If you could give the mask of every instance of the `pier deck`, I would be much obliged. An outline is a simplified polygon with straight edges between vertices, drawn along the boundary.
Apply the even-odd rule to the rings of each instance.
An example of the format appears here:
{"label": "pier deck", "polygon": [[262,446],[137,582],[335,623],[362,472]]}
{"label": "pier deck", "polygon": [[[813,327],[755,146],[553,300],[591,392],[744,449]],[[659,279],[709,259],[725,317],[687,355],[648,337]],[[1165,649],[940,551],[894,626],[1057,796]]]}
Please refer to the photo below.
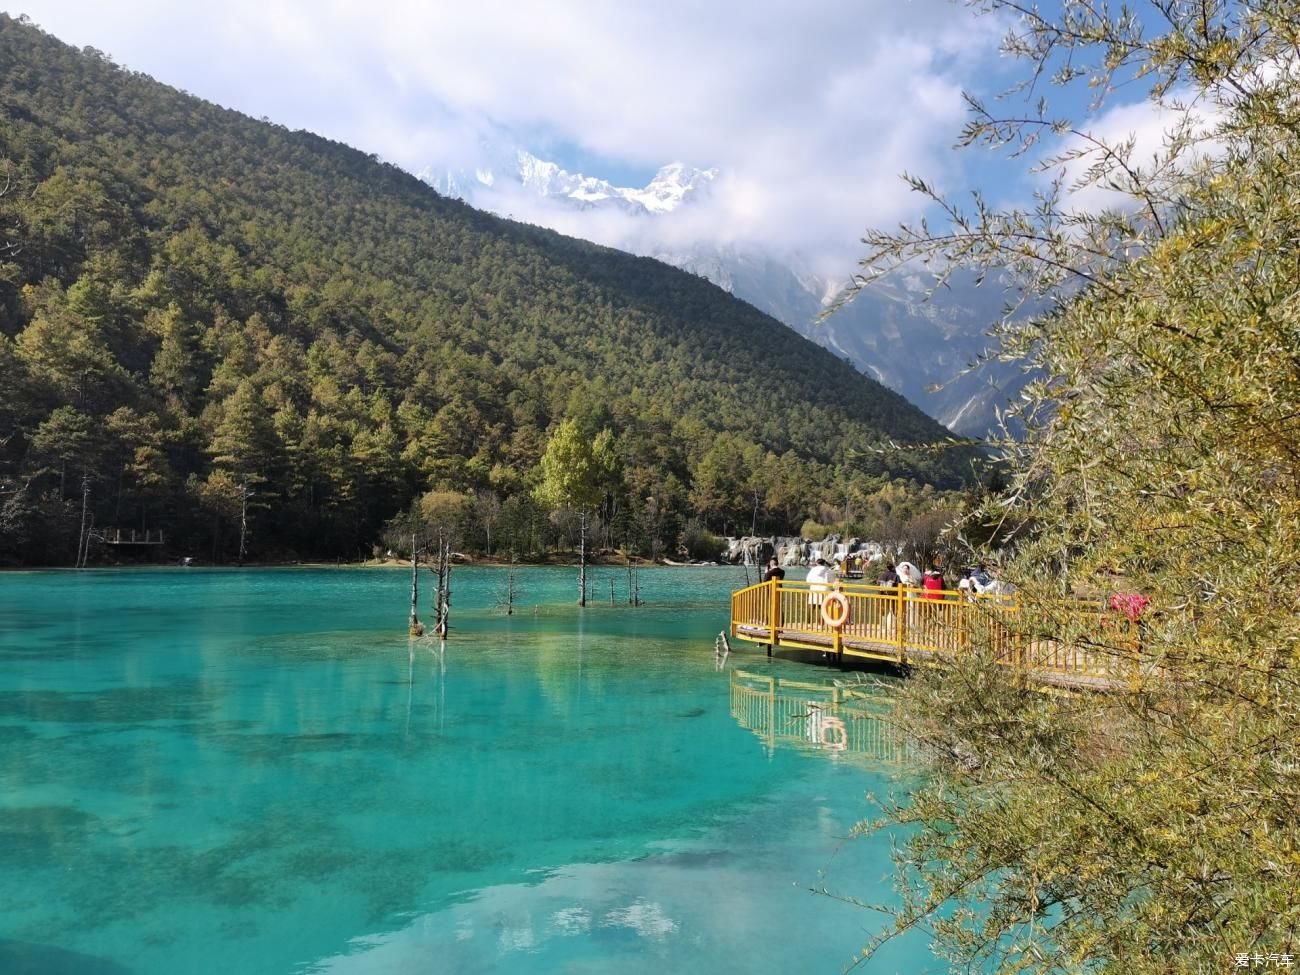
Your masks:
{"label": "pier deck", "polygon": [[827,622],[822,611],[829,592],[804,582],[782,581],[763,582],[732,593],[730,632],[734,638],[775,648],[790,648],[833,653],[840,662],[846,657],[882,660],[898,664],[939,666],[978,649],[995,654],[999,663],[1017,670],[1028,684],[1072,690],[1110,691],[1137,688],[1142,681],[1136,625],[1122,616],[1104,613],[1100,604],[1083,601],[1062,602],[1057,614],[1062,632],[1054,635],[1027,635],[1019,624],[1020,607],[1015,596],[974,595],[946,590],[933,599],[920,589],[839,584],[834,588],[848,603],[847,619],[837,626]]}

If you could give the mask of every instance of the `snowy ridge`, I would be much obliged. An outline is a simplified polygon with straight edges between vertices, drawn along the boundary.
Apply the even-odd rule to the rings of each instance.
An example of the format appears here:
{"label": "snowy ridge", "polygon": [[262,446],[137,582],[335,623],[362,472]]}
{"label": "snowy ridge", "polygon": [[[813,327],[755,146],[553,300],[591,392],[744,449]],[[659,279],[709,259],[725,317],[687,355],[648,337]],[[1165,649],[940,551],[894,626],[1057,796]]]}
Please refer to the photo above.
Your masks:
{"label": "snowy ridge", "polygon": [[701,170],[676,162],[663,166],[645,187],[618,187],[603,179],[569,172],[553,162],[543,160],[523,149],[503,151],[484,145],[485,160],[473,166],[459,169],[430,167],[418,174],[420,178],[444,195],[461,198],[474,205],[486,190],[499,189],[503,184],[512,183],[540,197],[569,200],[581,206],[614,205],[633,213],[662,214],[674,211],[689,198],[702,192],[718,175],[718,169]]}

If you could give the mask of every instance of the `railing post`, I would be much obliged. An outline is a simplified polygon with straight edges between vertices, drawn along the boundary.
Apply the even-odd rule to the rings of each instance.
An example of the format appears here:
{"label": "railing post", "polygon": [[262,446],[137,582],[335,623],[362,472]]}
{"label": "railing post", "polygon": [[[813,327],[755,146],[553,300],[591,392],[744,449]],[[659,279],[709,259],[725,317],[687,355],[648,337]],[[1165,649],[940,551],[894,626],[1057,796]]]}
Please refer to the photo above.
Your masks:
{"label": "railing post", "polygon": [[970,643],[969,631],[970,619],[969,609],[971,605],[963,595],[959,594],[956,608],[958,636],[957,649],[959,654],[967,651]]}

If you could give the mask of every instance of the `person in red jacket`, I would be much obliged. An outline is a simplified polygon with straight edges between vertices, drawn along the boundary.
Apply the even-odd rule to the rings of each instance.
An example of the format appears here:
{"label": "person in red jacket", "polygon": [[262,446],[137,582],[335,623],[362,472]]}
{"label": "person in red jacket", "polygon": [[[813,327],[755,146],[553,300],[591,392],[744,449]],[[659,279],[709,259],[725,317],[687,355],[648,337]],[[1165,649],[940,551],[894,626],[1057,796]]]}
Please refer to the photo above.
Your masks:
{"label": "person in red jacket", "polygon": [[[940,569],[932,565],[923,578],[921,584],[923,591],[922,595],[925,600],[934,601],[940,601],[944,598],[942,592],[946,586]],[[931,604],[926,604],[923,609],[923,621],[930,632],[932,641],[939,638],[934,629],[939,625],[941,612],[938,606]]]}
{"label": "person in red jacket", "polygon": [[926,572],[921,584],[925,591],[923,595],[925,599],[939,600],[943,599],[942,592],[945,587],[943,576],[938,567],[932,567]]}

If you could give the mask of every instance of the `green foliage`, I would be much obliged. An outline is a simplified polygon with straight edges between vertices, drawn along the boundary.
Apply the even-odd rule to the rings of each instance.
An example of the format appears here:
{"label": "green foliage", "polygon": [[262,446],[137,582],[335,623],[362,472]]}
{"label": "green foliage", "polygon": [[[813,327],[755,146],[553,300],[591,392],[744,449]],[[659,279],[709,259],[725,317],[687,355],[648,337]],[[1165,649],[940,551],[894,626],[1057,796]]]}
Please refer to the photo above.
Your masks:
{"label": "green foliage", "polygon": [[717,561],[724,547],[722,539],[710,532],[698,521],[693,520],[687,524],[680,538],[678,551],[680,555],[698,561]]}
{"label": "green foliage", "polygon": [[[58,409],[90,417],[104,441],[84,459],[106,486],[93,495],[97,524],[162,528],[182,550],[230,558],[228,483],[256,486],[252,556],[363,557],[388,521],[428,490],[493,491],[513,516],[532,524],[531,489],[551,430],[571,416],[590,439],[597,469],[587,502],[604,543],[663,550],[691,514],[693,489],[715,525],[789,529],[815,505],[851,452],[869,445],[930,443],[947,434],[898,396],[696,276],[533,227],[503,221],[438,196],[415,178],[347,147],[228,112],[61,44],[29,25],[0,18],[0,480],[27,485],[30,505],[59,501],[58,470],[31,440]],[[865,453],[854,474],[954,487],[969,478],[960,456],[905,447]],[[152,419],[149,433],[102,422],[121,408]],[[780,411],[756,409],[774,383],[784,391]],[[536,551],[556,538],[530,529],[518,542]],[[714,481],[730,463],[737,483],[723,495]],[[466,538],[494,546],[482,524]],[[43,558],[26,544],[21,559]]]}
{"label": "green foliage", "polygon": [[[533,494],[542,503],[557,508],[588,508],[599,500],[601,472],[591,442],[583,433],[575,420],[567,419],[560,423],[548,442],[540,463],[541,479]],[[609,448],[607,438],[602,447],[602,454],[608,458]]]}
{"label": "green foliage", "polygon": [[921,487],[902,481],[861,481],[854,479],[834,491],[835,505],[824,501],[817,509],[817,516],[803,522],[800,533],[804,538],[819,539],[834,533],[845,539],[857,538],[877,542],[889,558],[909,560],[919,565],[963,559],[968,551],[970,531],[960,537],[950,530],[959,520],[967,497],[958,492],[936,492],[929,484]]}
{"label": "green foliage", "polygon": [[833,532],[833,526],[820,523],[812,519],[809,519],[804,521],[799,530],[800,537],[817,540],[823,539]]}
{"label": "green foliage", "polygon": [[[1232,971],[1238,959],[1296,957],[1300,936],[1300,585],[1300,386],[1295,349],[1300,332],[1300,186],[1294,177],[1300,134],[1294,52],[1300,33],[1295,3],[1161,5],[1160,16],[1148,22],[1095,5],[1066,3],[1057,22],[1030,12],[1008,43],[1040,67],[1063,67],[1059,80],[1146,77],[1158,98],[1189,84],[1197,102],[1217,108],[1210,152],[1197,155],[1187,129],[1170,141],[1151,167],[1136,168],[1130,147],[1104,149],[1090,179],[1119,186],[1138,204],[1107,215],[981,212],[950,235],[907,231],[873,238],[889,253],[979,263],[1009,252],[1026,291],[1053,297],[1052,313],[1008,334],[1009,347],[1041,372],[1026,410],[1028,440],[1011,451],[1011,485],[977,515],[985,529],[1010,512],[1018,554],[1009,572],[1020,585],[1023,629],[1136,661],[1137,686],[1132,692],[1062,698],[1024,692],[990,654],[978,654],[948,672],[916,675],[903,693],[901,721],[933,754],[932,778],[909,799],[885,806],[884,820],[913,827],[899,860],[907,903],[895,926],[929,925],[959,971],[1148,973]],[[1139,592],[1153,601],[1134,650],[1118,626],[1081,633],[1059,609],[1063,595]],[[1026,126],[979,115],[970,138],[1025,139]],[[1033,228],[1033,244],[1016,244],[1023,226]]]}
{"label": "green foliage", "polygon": [[432,537],[442,536],[448,539],[458,539],[463,533],[473,506],[473,499],[459,492],[434,490],[425,494],[418,500],[417,509],[421,519]]}

